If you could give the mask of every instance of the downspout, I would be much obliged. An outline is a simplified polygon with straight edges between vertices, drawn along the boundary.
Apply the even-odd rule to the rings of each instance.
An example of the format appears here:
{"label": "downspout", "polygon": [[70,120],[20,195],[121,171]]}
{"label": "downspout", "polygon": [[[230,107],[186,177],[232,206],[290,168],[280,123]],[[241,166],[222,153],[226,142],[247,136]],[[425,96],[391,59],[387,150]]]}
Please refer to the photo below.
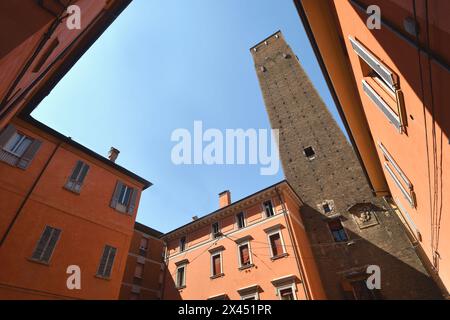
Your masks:
{"label": "downspout", "polygon": [[288,212],[278,188],[276,186],[275,189],[282,207],[284,216],[288,230],[288,232],[290,239],[291,243],[296,245],[293,245],[293,249],[297,266],[297,267],[299,271],[301,280],[303,284],[303,288],[306,296],[308,300],[312,300],[311,294],[308,282],[305,279],[305,272],[299,256],[297,250],[298,247],[293,237],[293,231],[291,227],[290,223],[287,217]]}
{"label": "downspout", "polygon": [[21,213],[24,207],[27,203],[31,195],[35,190],[43,175],[48,167],[50,163],[61,146],[63,142],[59,142],[59,143],[55,148],[36,179],[33,183],[31,187],[28,191],[25,197],[21,203],[13,218],[8,227],[5,233],[0,241],[0,248],[4,243],[5,241],[12,229],[17,219]]}
{"label": "downspout", "polygon": [[167,245],[167,244],[163,239],[164,247],[164,258],[163,265],[164,269],[163,274],[163,278],[161,290],[161,295],[160,299],[163,300],[164,298],[165,287],[166,281],[166,276],[168,264]]}

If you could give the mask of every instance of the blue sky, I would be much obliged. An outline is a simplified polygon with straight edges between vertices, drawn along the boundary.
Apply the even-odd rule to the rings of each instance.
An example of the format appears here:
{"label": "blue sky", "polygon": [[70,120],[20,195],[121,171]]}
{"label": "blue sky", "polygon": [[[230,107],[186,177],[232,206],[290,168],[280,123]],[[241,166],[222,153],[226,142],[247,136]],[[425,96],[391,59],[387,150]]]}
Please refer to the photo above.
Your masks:
{"label": "blue sky", "polygon": [[192,215],[202,216],[218,208],[218,193],[227,189],[231,191],[233,202],[283,179],[282,171],[273,176],[261,176],[258,165],[174,165],[171,160],[171,151],[175,143],[170,140],[171,134],[177,127],[192,130],[194,120],[202,120],[204,128],[231,129],[242,128],[271,129],[265,109],[249,48],[278,30],[282,31],[315,86],[342,128],[341,123],[292,0],[151,0],[134,0],[131,4],[81,59],[33,113],[34,117],[91,149],[105,156],[112,145],[121,151],[117,163],[151,181],[154,185],[143,193],[137,220],[163,232],[169,231],[191,221]]}

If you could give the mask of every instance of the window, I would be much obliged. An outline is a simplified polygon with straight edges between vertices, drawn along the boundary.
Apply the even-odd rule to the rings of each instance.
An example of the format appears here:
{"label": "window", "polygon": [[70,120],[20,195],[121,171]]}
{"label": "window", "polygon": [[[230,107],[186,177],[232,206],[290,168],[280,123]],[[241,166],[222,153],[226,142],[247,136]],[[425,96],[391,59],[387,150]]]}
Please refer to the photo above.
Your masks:
{"label": "window", "polygon": [[306,157],[310,160],[313,160],[315,157],[315,152],[313,148],[314,147],[309,146],[309,147],[304,148],[303,152]]}
{"label": "window", "polygon": [[343,242],[348,240],[347,234],[346,233],[341,222],[340,217],[336,219],[330,220],[328,223],[329,228],[332,234],[335,241],[336,242]]}
{"label": "window", "polygon": [[61,232],[61,230],[48,226],[46,226],[41,236],[33,253],[32,258],[33,260],[45,263],[48,263],[54,251],[56,244],[59,239]]}
{"label": "window", "polygon": [[0,159],[5,162],[13,166],[16,166],[22,169],[26,169],[29,165],[33,159],[42,144],[39,140],[30,138],[24,134],[17,131],[14,126],[10,124],[0,133]]}
{"label": "window", "polygon": [[378,59],[361,43],[355,39],[349,36],[349,40],[354,51],[360,59],[360,63],[363,75],[362,86],[364,92],[374,105],[379,108],[392,124],[401,132],[405,132],[406,122],[403,95],[399,87],[399,80],[397,75],[388,67]]}
{"label": "window", "polygon": [[247,243],[243,243],[238,246],[239,256],[239,263],[241,268],[251,266],[252,264],[250,250],[250,246],[248,242]]}
{"label": "window", "polygon": [[110,206],[115,209],[121,212],[126,213],[133,214],[136,204],[138,190],[126,185],[119,180],[116,185],[116,188],[112,198]]}
{"label": "window", "polygon": [[241,296],[241,299],[244,300],[259,300],[258,297],[258,293],[252,293],[254,294],[250,294],[245,296]]}
{"label": "window", "polygon": [[180,240],[180,244],[179,246],[180,252],[181,252],[185,251],[186,241],[186,237],[182,237]]}
{"label": "window", "polygon": [[66,189],[79,193],[84,180],[87,173],[89,169],[89,165],[80,160],[78,160],[73,170],[71,175],[68,180],[65,186]]}
{"label": "window", "polygon": [[222,266],[222,256],[221,252],[210,255],[212,256],[211,257],[211,276],[212,278],[217,277],[223,275]]}
{"label": "window", "polygon": [[344,296],[345,300],[377,300],[379,297],[379,291],[375,289],[374,290],[370,290],[367,285],[366,280],[366,276],[361,279],[355,280],[346,280],[342,283]]}
{"label": "window", "polygon": [[279,290],[279,294],[280,300],[295,300],[294,293],[292,287],[288,287],[288,288],[281,289]]}
{"label": "window", "polygon": [[186,286],[185,282],[186,268],[185,270],[186,266],[184,264],[183,266],[179,266],[177,269],[177,273],[176,282],[177,288],[182,288]]}
{"label": "window", "polygon": [[275,216],[274,215],[274,211],[273,206],[271,201],[270,200],[265,202],[264,201],[263,205],[266,216],[267,217]]}
{"label": "window", "polygon": [[414,189],[412,184],[405,174],[400,168],[396,162],[381,142],[378,142],[378,146],[382,153],[385,159],[384,166],[386,170],[392,179],[412,208],[416,207],[416,199]]}
{"label": "window", "polygon": [[113,265],[117,249],[111,246],[107,245],[106,245],[103,252],[97,272],[97,276],[104,278],[110,278]]}
{"label": "window", "polygon": [[259,285],[255,284],[244,288],[238,289],[237,291],[241,297],[241,300],[259,300],[259,291],[260,293],[262,289],[261,288]]}
{"label": "window", "polygon": [[219,223],[217,222],[216,222],[212,224],[212,234],[214,239],[219,237],[220,235]]}
{"label": "window", "polygon": [[281,237],[280,231],[278,231],[269,235],[269,239],[271,252],[272,257],[275,258],[280,256],[284,254],[284,248]]}
{"label": "window", "polygon": [[143,237],[144,238],[141,238],[139,249],[139,253],[141,256],[145,256],[147,255],[148,245],[148,239]]}
{"label": "window", "polygon": [[237,225],[238,229],[241,229],[245,227],[245,221],[244,214],[245,213],[241,212],[236,215],[236,216]]}
{"label": "window", "polygon": [[29,146],[31,145],[32,141],[32,139],[20,133],[16,132],[15,132],[11,139],[8,142],[4,147],[4,151],[5,150],[19,157],[21,157]]}
{"label": "window", "polygon": [[330,213],[332,210],[329,204],[328,203],[324,203],[326,204],[323,204],[323,209],[325,214]]}
{"label": "window", "polygon": [[145,264],[137,263],[136,265],[134,277],[138,278],[142,278],[143,277],[144,265]]}

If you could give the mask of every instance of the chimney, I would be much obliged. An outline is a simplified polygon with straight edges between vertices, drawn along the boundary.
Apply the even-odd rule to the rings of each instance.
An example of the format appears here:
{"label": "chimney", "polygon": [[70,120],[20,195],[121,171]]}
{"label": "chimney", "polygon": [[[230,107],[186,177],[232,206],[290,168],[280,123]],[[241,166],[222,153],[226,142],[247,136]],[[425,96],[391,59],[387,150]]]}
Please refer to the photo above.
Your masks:
{"label": "chimney", "polygon": [[198,216],[196,215],[192,217],[193,222],[194,221],[198,220]]}
{"label": "chimney", "polygon": [[220,193],[219,194],[219,208],[222,208],[227,206],[231,204],[231,194],[229,190],[227,190]]}
{"label": "chimney", "polygon": [[108,156],[109,160],[112,160],[110,161],[115,162],[120,152],[119,150],[113,147],[111,147],[109,151]]}

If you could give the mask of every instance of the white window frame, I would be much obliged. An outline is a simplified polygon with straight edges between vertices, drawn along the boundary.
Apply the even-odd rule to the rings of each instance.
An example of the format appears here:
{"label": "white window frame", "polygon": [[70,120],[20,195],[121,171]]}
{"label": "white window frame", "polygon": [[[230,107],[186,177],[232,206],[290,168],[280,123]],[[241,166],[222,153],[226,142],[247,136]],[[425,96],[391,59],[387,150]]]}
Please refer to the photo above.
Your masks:
{"label": "white window frame", "polygon": [[284,285],[276,287],[276,294],[279,298],[279,300],[282,300],[281,294],[281,290],[287,289],[291,289],[293,294],[294,300],[297,300],[296,289],[295,283],[291,283],[291,284]]}
{"label": "white window frame", "polygon": [[[274,204],[272,200],[273,199],[270,199],[263,201],[261,205],[263,210],[264,218],[270,218],[276,215],[277,214],[276,211]],[[268,203],[266,202],[270,202],[272,207],[273,213],[273,215],[272,216],[268,216],[265,208],[265,203]]]}
{"label": "white window frame", "polygon": [[[176,269],[176,287],[178,288],[182,288],[186,287],[186,281],[187,267],[186,269],[187,264],[180,264],[182,265],[178,265]],[[184,268],[183,277],[184,283],[180,285],[179,284],[179,269],[182,269],[180,268]]]}
{"label": "white window frame", "polygon": [[242,295],[241,296],[241,300],[248,300],[248,298],[254,297],[254,300],[260,300],[259,297],[259,293],[260,292],[256,291],[253,293]]}
{"label": "white window frame", "polygon": [[[222,250],[220,250],[220,251],[212,253],[210,259],[210,276],[213,277],[219,277],[217,276],[223,275],[223,259]],[[212,258],[219,255],[220,257],[220,271],[218,274],[214,274],[214,265],[213,267],[214,259]]]}
{"label": "white window frame", "polygon": [[[378,142],[378,146],[386,160],[384,163],[384,167],[392,179],[412,208],[416,208],[416,200],[413,185],[407,177],[405,173],[403,172],[384,146],[381,142]],[[394,170],[399,175],[401,179],[407,186],[409,190],[407,190],[400,181],[396,174],[395,175]]]}
{"label": "white window frame", "polygon": [[248,245],[249,256],[250,266],[253,265],[252,252],[250,242],[250,240],[249,240],[241,242],[237,246],[237,252],[238,256],[239,268],[248,267],[248,265],[243,265],[241,260],[240,249],[241,246]]}
{"label": "white window frame", "polygon": [[285,244],[281,230],[282,229],[277,229],[267,233],[267,237],[269,246],[270,256],[272,258],[279,257],[280,255],[276,256],[273,254],[273,250],[270,238],[273,235],[278,233],[280,235],[280,239],[282,244],[283,253],[281,255],[286,254],[287,253],[286,249]]}

